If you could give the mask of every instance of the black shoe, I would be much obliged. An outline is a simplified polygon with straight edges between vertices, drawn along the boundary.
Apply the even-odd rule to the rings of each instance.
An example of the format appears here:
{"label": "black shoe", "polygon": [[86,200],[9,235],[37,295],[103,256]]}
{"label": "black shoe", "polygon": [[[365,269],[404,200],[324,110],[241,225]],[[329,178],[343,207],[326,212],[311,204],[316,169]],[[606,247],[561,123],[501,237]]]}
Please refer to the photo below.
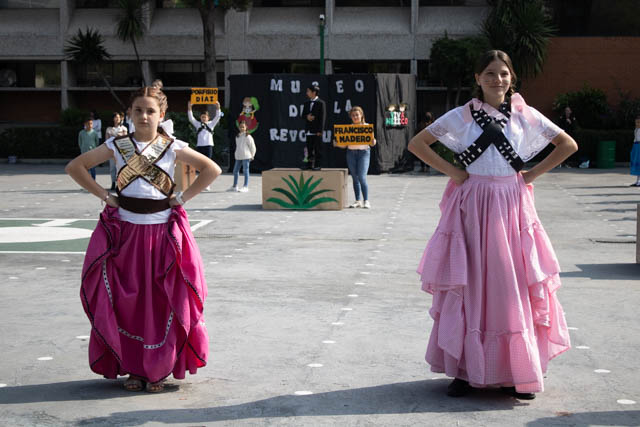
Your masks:
{"label": "black shoe", "polygon": [[447,395],[451,397],[461,397],[466,395],[470,392],[472,388],[467,381],[456,378],[448,385],[447,391]]}
{"label": "black shoe", "polygon": [[501,387],[501,390],[505,393],[518,399],[523,400],[532,400],[536,398],[535,393],[521,393],[516,391],[515,387]]}
{"label": "black shoe", "polygon": [[314,171],[318,171],[321,170],[321,167],[317,166],[315,166],[311,169]]}

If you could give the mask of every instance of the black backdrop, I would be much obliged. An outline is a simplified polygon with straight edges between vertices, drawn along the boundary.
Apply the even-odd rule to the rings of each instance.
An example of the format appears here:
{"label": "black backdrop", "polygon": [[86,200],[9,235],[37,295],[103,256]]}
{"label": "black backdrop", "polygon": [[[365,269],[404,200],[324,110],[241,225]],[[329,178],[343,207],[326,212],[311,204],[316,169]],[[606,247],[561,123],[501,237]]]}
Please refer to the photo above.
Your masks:
{"label": "black backdrop", "polygon": [[[257,151],[255,159],[251,164],[252,171],[266,170],[276,167],[302,167],[305,146],[304,121],[300,114],[302,106],[307,99],[305,91],[314,82],[320,86],[320,98],[326,102],[327,115],[323,140],[324,167],[346,167],[345,149],[332,147],[332,125],[352,123],[347,112],[353,106],[358,105],[363,108],[367,122],[375,124],[378,146],[373,147],[370,172],[386,171],[399,161],[415,126],[413,120],[416,113],[410,109],[415,106],[415,80],[413,75],[334,74],[329,75],[286,74],[230,75],[230,107],[229,128],[231,144],[231,161],[235,148],[235,136],[237,132],[235,122],[242,110],[242,102],[245,97],[256,97],[260,108],[254,113],[259,125],[252,135],[256,143]],[[411,119],[405,129],[385,127],[384,112],[389,104],[397,104],[403,102],[409,105],[408,115]]]}

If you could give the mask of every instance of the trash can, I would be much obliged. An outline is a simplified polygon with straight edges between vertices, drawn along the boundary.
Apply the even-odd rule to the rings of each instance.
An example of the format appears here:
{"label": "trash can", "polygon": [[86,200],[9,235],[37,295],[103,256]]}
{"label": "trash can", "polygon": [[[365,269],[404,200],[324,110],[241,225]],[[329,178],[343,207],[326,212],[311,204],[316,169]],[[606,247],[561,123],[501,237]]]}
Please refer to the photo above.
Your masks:
{"label": "trash can", "polygon": [[598,145],[597,154],[597,159],[596,163],[598,168],[614,168],[615,164],[615,149],[616,141],[599,141]]}

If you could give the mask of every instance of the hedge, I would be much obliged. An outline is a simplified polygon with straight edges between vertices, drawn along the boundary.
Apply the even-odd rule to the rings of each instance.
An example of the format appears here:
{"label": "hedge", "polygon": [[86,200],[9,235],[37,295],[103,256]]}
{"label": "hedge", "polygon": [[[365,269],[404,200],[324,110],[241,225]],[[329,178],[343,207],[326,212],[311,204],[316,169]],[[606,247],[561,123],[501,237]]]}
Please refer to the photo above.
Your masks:
{"label": "hedge", "polygon": [[0,158],[5,158],[9,156],[16,156],[19,158],[64,158],[72,158],[80,154],[77,141],[79,129],[73,127],[31,127],[29,128],[9,128],[0,134]]}
{"label": "hedge", "polygon": [[629,158],[634,139],[634,134],[633,130],[622,129],[606,130],[601,130],[582,129],[575,131],[574,137],[578,144],[579,149],[576,155],[578,158],[585,157],[596,162],[598,145],[599,141],[616,141],[615,158],[615,162],[630,162]]}

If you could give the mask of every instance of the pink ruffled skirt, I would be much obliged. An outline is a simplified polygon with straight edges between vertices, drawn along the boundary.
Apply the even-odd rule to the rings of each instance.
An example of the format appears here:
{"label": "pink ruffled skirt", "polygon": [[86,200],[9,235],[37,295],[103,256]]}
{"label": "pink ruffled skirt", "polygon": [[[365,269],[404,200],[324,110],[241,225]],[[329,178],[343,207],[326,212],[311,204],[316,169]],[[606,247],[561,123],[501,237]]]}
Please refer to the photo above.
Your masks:
{"label": "pink ruffled skirt", "polygon": [[203,305],[207,292],[201,256],[190,229],[186,213],[181,207],[174,208],[168,222],[164,224],[139,225],[119,220],[118,209],[107,206],[101,214],[99,223],[92,235],[85,257],[80,294],[84,309],[92,325],[89,348],[89,359],[91,370],[108,378],[115,378],[119,375],[132,374],[151,382],[156,382],[172,374],[175,378],[184,379],[186,370],[195,375],[197,369],[206,365],[208,354],[208,335],[204,324]]}
{"label": "pink ruffled skirt", "polygon": [[460,187],[449,181],[440,204],[442,216],[434,234],[428,243],[418,268],[423,290],[434,295],[430,313],[434,322],[425,358],[433,371],[469,381],[476,388],[490,385],[515,386],[518,392],[543,392],[543,377],[549,360],[569,349],[570,340],[563,311],[555,293],[560,286],[559,267],[554,251],[536,213],[532,185],[526,185],[521,174],[507,177],[471,175]]}

